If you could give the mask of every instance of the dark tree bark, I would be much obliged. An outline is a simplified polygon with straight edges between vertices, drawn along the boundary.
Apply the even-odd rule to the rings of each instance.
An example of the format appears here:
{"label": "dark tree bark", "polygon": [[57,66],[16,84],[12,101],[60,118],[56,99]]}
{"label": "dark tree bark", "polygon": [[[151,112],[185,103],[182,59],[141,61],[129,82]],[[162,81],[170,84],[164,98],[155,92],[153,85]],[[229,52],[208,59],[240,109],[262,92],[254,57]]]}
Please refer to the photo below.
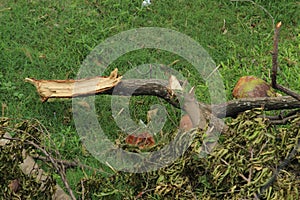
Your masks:
{"label": "dark tree bark", "polygon": [[226,113],[225,117],[235,117],[238,113],[255,108],[259,108],[260,107],[264,108],[264,110],[278,110],[291,109],[300,108],[300,101],[292,97],[288,96],[283,96],[281,97],[270,97],[256,98],[238,99],[229,101],[223,104],[213,105],[212,104],[211,108],[216,116],[219,117],[223,115]]}

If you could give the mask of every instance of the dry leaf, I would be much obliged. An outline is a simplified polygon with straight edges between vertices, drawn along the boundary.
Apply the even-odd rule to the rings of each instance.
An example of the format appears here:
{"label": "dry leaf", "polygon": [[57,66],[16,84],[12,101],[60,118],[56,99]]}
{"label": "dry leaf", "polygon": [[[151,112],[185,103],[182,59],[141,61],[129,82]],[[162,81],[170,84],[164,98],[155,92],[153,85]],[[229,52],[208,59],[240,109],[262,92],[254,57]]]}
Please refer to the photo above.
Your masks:
{"label": "dry leaf", "polygon": [[17,179],[13,179],[15,180],[12,180],[8,186],[12,192],[13,191],[15,193],[19,190],[20,186],[20,181]]}
{"label": "dry leaf", "polygon": [[132,134],[127,136],[125,141],[127,145],[128,144],[133,146],[137,146],[139,149],[143,149],[153,147],[151,146],[155,145],[155,141],[152,135],[146,132],[144,133],[136,134]]}

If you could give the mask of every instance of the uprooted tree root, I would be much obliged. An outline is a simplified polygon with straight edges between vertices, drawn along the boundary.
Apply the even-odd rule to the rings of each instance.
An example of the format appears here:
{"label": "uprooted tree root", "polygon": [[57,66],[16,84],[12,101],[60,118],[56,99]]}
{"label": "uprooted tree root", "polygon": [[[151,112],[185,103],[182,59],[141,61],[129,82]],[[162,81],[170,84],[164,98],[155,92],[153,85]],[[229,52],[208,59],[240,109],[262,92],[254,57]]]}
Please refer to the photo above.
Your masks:
{"label": "uprooted tree root", "polygon": [[[292,121],[289,128],[277,127],[268,123],[267,119],[260,118],[262,111],[258,109],[251,111],[247,111],[236,118],[228,122],[230,137],[221,137],[218,145],[213,152],[205,157],[198,157],[200,152],[203,139],[203,134],[199,132],[195,133],[195,137],[191,145],[186,152],[171,165],[153,172],[141,173],[131,173],[119,172],[110,177],[95,176],[82,179],[78,185],[77,192],[87,199],[94,197],[100,197],[130,199],[140,198],[145,199],[243,199],[253,199],[258,198],[258,195],[267,199],[298,199],[300,195],[300,163],[299,149],[297,149],[297,153],[286,168],[276,171],[279,165],[293,149],[297,147],[300,136],[300,116]],[[274,173],[278,173],[277,179],[273,184],[267,185]]]}

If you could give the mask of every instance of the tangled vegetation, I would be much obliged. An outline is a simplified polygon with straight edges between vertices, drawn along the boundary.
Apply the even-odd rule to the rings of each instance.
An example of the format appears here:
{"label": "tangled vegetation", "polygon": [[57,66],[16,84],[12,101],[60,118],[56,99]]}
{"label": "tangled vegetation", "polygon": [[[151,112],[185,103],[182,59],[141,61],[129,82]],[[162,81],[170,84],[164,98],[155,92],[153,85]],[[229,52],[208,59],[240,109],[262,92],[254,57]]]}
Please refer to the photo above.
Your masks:
{"label": "tangled vegetation", "polygon": [[299,188],[300,183],[299,170],[300,157],[299,152],[289,165],[278,174],[277,180],[272,184],[268,182],[278,166],[294,148],[299,148],[297,146],[300,135],[300,116],[291,122],[291,128],[277,127],[269,124],[268,121],[261,117],[262,111],[257,109],[252,111],[248,111],[242,114],[228,122],[229,128],[229,136],[225,136],[220,139],[220,143],[211,154],[204,158],[200,158],[199,154],[204,135],[197,131],[193,142],[184,155],[169,166],[153,172],[141,173],[134,174],[121,172],[107,178],[97,176],[93,176],[83,179],[82,184],[78,184],[78,192],[82,194],[88,199],[94,196],[99,197],[104,197],[130,199],[141,197],[144,199],[163,199],[167,198],[178,199],[232,199],[255,198],[261,192],[262,196],[268,199],[299,199]]}
{"label": "tangled vegetation", "polygon": [[0,177],[2,177],[0,188],[1,199],[52,199],[52,195],[55,190],[56,181],[53,177],[53,171],[49,171],[46,176],[47,178],[40,181],[41,177],[36,170],[32,169],[30,174],[26,174],[21,170],[20,164],[23,163],[23,165],[28,153],[32,155],[40,152],[31,144],[42,145],[44,138],[42,127],[37,122],[25,120],[11,125],[12,121],[7,118],[0,118],[0,136],[1,142],[6,140],[5,145],[0,145]]}
{"label": "tangled vegetation", "polygon": [[[102,166],[85,148],[76,132],[71,114],[72,106],[70,102],[37,103],[38,97],[32,87],[22,81],[27,77],[34,77],[38,79],[74,79],[87,55],[103,41],[118,33],[128,30],[143,27],[162,27],[183,33],[196,40],[210,54],[217,65],[215,71],[219,71],[224,81],[227,100],[231,99],[233,86],[240,77],[253,75],[274,83],[273,88],[279,83],[299,93],[300,84],[299,67],[299,6],[299,1],[290,0],[284,1],[220,0],[210,1],[152,1],[151,6],[141,8],[141,1],[98,1],[94,0],[54,1],[11,1],[5,0],[0,3],[1,42],[0,49],[0,92],[2,111],[0,119],[0,199],[62,199],[54,197],[59,189],[58,185],[63,186],[64,193],[73,199],[244,199],[300,199],[300,127],[299,105],[296,117],[285,121],[288,125],[274,125],[268,120],[261,117],[266,113],[258,109],[244,112],[235,118],[227,119],[228,132],[221,135],[214,151],[204,157],[199,157],[205,137],[204,131],[196,130],[176,136],[172,133],[175,123],[166,124],[154,146],[143,150],[124,144],[126,135],[122,135],[115,126],[107,97],[98,97],[95,105],[99,119],[109,134],[109,140],[114,141],[117,137],[116,144],[126,150],[135,152],[160,150],[174,138],[179,137],[171,152],[186,145],[185,141],[193,135],[193,141],[184,154],[171,164],[159,170],[145,173],[127,173],[105,166],[101,173],[97,165]],[[204,102],[209,102],[208,87],[186,60],[177,55],[157,49],[142,48],[138,51],[128,53],[117,59],[108,69],[118,67],[121,75],[145,63],[162,63],[182,73],[196,89],[197,98]],[[280,71],[277,84],[270,70],[273,29],[277,21],[282,21],[284,26],[279,43],[280,61]],[[131,105],[136,122],[146,121],[147,106],[154,101],[150,98],[135,102]],[[39,165],[38,169],[30,168],[28,173],[24,173],[22,166],[30,155],[35,160],[33,167]],[[43,179],[40,175],[39,169],[43,169]],[[40,120],[24,120],[19,118],[34,119]],[[272,51],[273,59],[277,53]],[[139,104],[142,108],[137,110]],[[173,118],[173,114],[167,113]]]}
{"label": "tangled vegetation", "polygon": [[[203,132],[193,131],[194,140],[185,153],[172,164],[156,171],[141,173],[116,172],[113,176],[104,176],[98,173],[82,178],[77,186],[77,194],[84,199],[102,198],[107,199],[133,199],[137,198],[150,199],[163,199],[167,198],[186,199],[231,199],[254,198],[260,194],[267,199],[299,199],[299,188],[300,182],[299,165],[300,159],[298,141],[300,137],[300,116],[292,121],[289,128],[271,125],[263,116],[260,108],[240,114],[237,118],[226,121],[229,128],[228,133],[219,137],[219,143],[210,155],[200,156],[204,136]],[[5,133],[9,133],[13,136],[4,146],[0,146],[1,150],[1,174],[4,182],[0,187],[2,198],[9,199],[33,199],[45,198],[50,199],[55,191],[56,182],[53,177],[54,169],[48,172],[48,178],[41,182],[36,174],[24,174],[19,166],[25,160],[24,148],[30,156],[42,153],[31,144],[43,145],[44,133],[40,125],[35,122],[25,120],[14,125],[9,125],[12,121],[2,117],[1,124],[1,137],[5,138]],[[296,153],[287,166],[281,166],[281,171],[276,170],[294,149]],[[169,135],[159,141],[150,151],[155,151],[162,147],[166,140],[175,136]],[[191,134],[185,132],[180,136],[179,141]],[[276,173],[276,181],[271,181],[273,173]],[[134,151],[133,147],[123,146],[123,147]]]}

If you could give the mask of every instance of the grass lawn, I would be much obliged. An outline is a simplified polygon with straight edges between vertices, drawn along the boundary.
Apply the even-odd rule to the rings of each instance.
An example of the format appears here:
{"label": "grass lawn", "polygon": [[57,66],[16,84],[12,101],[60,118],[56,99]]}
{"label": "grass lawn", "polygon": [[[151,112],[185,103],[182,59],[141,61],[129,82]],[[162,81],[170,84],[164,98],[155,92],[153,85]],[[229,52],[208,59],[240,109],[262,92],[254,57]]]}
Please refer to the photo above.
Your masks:
{"label": "grass lawn", "polygon": [[[0,102],[2,106],[2,117],[29,119],[35,118],[40,121],[48,130],[54,142],[64,159],[77,159],[88,165],[100,167],[99,163],[88,154],[81,144],[72,119],[72,101],[60,101],[41,103],[34,87],[23,80],[27,77],[32,77],[38,79],[66,79],[75,78],[84,59],[96,46],[109,37],[126,30],[143,27],[161,27],[175,30],[187,35],[196,41],[208,52],[215,62],[224,83],[226,90],[227,100],[232,99],[231,92],[239,77],[246,75],[254,75],[270,81],[271,59],[271,53],[273,46],[273,22],[283,22],[280,34],[279,49],[279,61],[280,71],[278,82],[295,91],[300,92],[300,2],[295,0],[269,1],[258,0],[254,3],[245,1],[215,0],[210,1],[198,0],[185,1],[181,0],[153,0],[151,6],[141,8],[142,1],[91,0],[57,1],[41,1],[35,0],[17,1],[1,0],[0,5]],[[176,55],[166,52],[151,49],[132,52],[123,56],[112,64],[109,69],[118,67],[119,73],[123,74],[134,66],[149,63],[159,63],[168,65],[178,59]],[[209,102],[205,85],[185,60],[180,59],[173,67],[184,75],[196,89],[196,93],[200,101]],[[110,97],[97,97],[97,110],[102,116],[100,120],[112,139],[118,139],[120,131],[110,115]],[[153,102],[160,102],[155,97],[135,97],[133,103],[131,113],[136,120],[142,119],[146,120],[147,111]],[[68,177],[73,189],[84,175],[79,167],[68,171]],[[172,124],[164,127],[164,132],[173,131]],[[173,109],[172,115],[179,121],[178,112]],[[167,110],[172,110],[170,105]]]}

